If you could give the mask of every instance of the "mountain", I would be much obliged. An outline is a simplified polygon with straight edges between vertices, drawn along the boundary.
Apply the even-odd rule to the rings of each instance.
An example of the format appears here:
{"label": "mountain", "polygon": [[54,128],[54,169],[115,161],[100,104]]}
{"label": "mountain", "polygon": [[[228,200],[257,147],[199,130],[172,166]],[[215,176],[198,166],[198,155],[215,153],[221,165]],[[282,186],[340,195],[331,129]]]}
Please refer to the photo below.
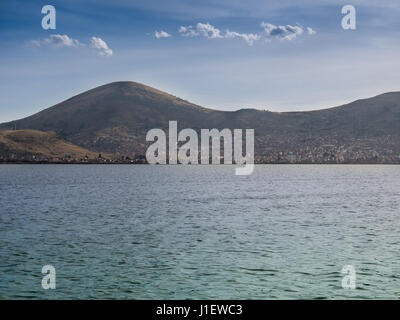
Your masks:
{"label": "mountain", "polygon": [[372,98],[360,100],[341,106],[327,109],[303,112],[273,112],[250,109],[243,109],[236,111],[220,111],[202,107],[153,88],[134,82],[115,82],[89,90],[26,118],[2,124],[0,128],[9,129],[30,129],[55,132],[64,139],[79,146],[98,152],[108,152],[116,154],[144,154],[146,147],[145,136],[147,131],[153,128],[168,128],[168,120],[178,120],[178,129],[189,128],[197,130],[201,128],[232,128],[255,128],[256,142],[256,154],[260,155],[286,153],[306,153],[316,148],[316,153],[323,146],[329,145],[346,150],[355,148],[372,149],[377,152],[396,153],[399,147],[400,127],[400,92],[387,93]]}
{"label": "mountain", "polygon": [[170,119],[178,120],[179,124],[190,126],[200,126],[205,123],[209,113],[220,113],[193,104],[168,94],[138,83],[130,82],[116,82],[95,88],[71,98],[45,110],[26,118],[1,125],[2,128],[33,129],[43,131],[53,131],[67,140],[93,150],[129,154],[143,146],[143,137],[149,129],[157,127],[165,127]]}
{"label": "mountain", "polygon": [[51,159],[58,158],[60,159],[68,157],[74,159],[84,158],[86,157],[92,159],[98,158],[98,153],[95,153],[65,141],[57,136],[54,132],[43,132],[35,130],[0,130],[0,155],[7,159],[22,159],[27,160],[36,159]]}

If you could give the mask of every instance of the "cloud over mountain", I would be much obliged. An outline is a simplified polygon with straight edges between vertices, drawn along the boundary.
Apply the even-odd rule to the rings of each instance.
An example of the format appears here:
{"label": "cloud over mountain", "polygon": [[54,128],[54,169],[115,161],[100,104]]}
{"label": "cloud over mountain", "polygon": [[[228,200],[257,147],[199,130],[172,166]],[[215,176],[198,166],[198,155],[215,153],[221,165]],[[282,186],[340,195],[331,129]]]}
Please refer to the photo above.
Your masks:
{"label": "cloud over mountain", "polygon": [[198,22],[195,27],[191,26],[192,25],[186,26],[182,26],[179,28],[179,32],[182,36],[189,37],[193,37],[202,36],[211,39],[234,38],[240,38],[246,41],[247,44],[251,46],[253,45],[255,41],[259,40],[261,36],[257,34],[250,33],[248,34],[236,32],[228,30],[224,33],[219,29],[212,25],[208,23],[202,23]]}
{"label": "cloud over mountain", "polygon": [[292,40],[303,33],[304,31],[302,27],[298,26],[287,25],[285,26],[276,26],[272,24],[268,23],[262,22],[260,27],[264,28],[264,31],[267,38],[275,37],[281,39],[288,40]]}
{"label": "cloud over mountain", "polygon": [[221,31],[217,28],[208,23],[199,23],[201,22],[197,23],[195,27],[191,26],[192,25],[186,26],[182,26],[179,28],[179,32],[180,32],[182,36],[190,37],[203,36],[207,38],[223,38],[222,34],[221,36]]}
{"label": "cloud over mountain", "polygon": [[193,27],[192,25],[182,26],[178,29],[180,34],[185,37],[195,37],[202,36],[210,39],[239,38],[244,40],[251,47],[255,42],[263,38],[268,42],[274,38],[285,40],[292,40],[301,35],[306,31],[310,35],[316,34],[316,31],[309,27],[305,29],[299,25],[291,26],[293,25],[277,26],[270,23],[263,22],[259,25],[263,28],[263,32],[251,33],[243,33],[227,30],[223,32],[216,27],[208,23],[203,23],[199,22]]}
{"label": "cloud over mountain", "polygon": [[165,31],[161,30],[162,31],[155,31],[154,36],[156,36],[154,37],[158,39],[161,38],[167,38],[173,36]]}
{"label": "cloud over mountain", "polygon": [[110,56],[113,54],[113,51],[110,49],[105,41],[98,37],[93,37],[91,38],[90,47],[99,50],[99,54],[101,55]]}

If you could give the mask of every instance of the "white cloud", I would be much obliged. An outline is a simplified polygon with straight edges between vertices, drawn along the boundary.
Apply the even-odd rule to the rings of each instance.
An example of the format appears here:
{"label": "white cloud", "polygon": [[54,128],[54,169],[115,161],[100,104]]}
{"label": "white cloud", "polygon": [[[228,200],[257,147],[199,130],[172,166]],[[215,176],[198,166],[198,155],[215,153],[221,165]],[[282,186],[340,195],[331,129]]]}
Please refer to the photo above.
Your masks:
{"label": "white cloud", "polygon": [[190,25],[188,26],[182,26],[178,29],[182,36],[188,37],[192,37],[203,36],[207,38],[213,39],[232,38],[240,38],[246,41],[251,47],[254,43],[254,41],[260,40],[261,36],[260,35],[251,33],[247,34],[235,32],[228,30],[227,29],[224,35],[221,30],[212,25],[208,23],[200,23],[200,22],[196,24],[196,28]]}
{"label": "white cloud", "polygon": [[310,27],[307,27],[307,31],[309,35],[315,35],[316,33],[317,32]]}
{"label": "white cloud", "polygon": [[[189,37],[193,37],[202,36],[213,39],[218,38],[239,38],[245,40],[248,45],[251,46],[257,41],[263,38],[266,42],[270,42],[274,38],[285,40],[292,40],[301,35],[306,31],[302,26],[296,25],[276,26],[272,24],[263,22],[262,21],[261,26],[265,31],[262,33],[241,33],[228,30],[224,33],[214,26],[208,23],[202,23],[198,22],[194,28],[192,25],[179,27],[179,32],[182,36]],[[310,27],[307,27],[306,30],[309,35],[313,35],[317,32]]]}
{"label": "white cloud", "polygon": [[256,41],[260,40],[261,36],[258,34],[254,34],[252,33],[246,34],[234,32],[227,30],[225,36],[227,38],[240,38],[246,41],[246,43],[250,46],[251,46],[255,43],[253,42]]}
{"label": "white cloud", "polygon": [[188,27],[182,26],[179,29],[179,34],[180,32],[182,36],[191,37],[193,37],[198,36],[198,32],[191,26],[186,26]]}
{"label": "white cloud", "polygon": [[191,37],[199,36],[201,35],[207,38],[223,38],[222,34],[221,36],[221,31],[217,28],[208,23],[202,23],[198,22],[195,28],[191,26],[182,26],[179,28],[179,32],[184,36]]}
{"label": "white cloud", "polygon": [[57,47],[76,47],[85,45],[81,43],[77,40],[71,38],[67,35],[53,34],[48,37],[41,40],[33,40],[32,39],[31,44],[37,46],[45,45]]}
{"label": "white cloud", "polygon": [[208,23],[202,24],[204,23],[197,23],[197,25],[196,27],[199,33],[208,38],[222,38],[220,30],[216,28]]}
{"label": "white cloud", "polygon": [[[33,40],[29,42],[35,46],[43,46],[64,47],[83,47],[87,45],[75,39],[71,38],[67,35],[53,34],[48,37],[41,40]],[[92,37],[90,42],[89,47],[99,50],[99,54],[105,56],[111,56],[114,52],[110,49],[105,41],[98,37]]]}
{"label": "white cloud", "polygon": [[172,35],[162,30],[160,31],[155,31],[155,34],[154,34],[157,39],[162,38],[167,38],[172,36]]}
{"label": "white cloud", "polygon": [[102,55],[107,56],[111,56],[113,53],[114,52],[110,49],[105,41],[98,37],[93,37],[91,38],[90,47],[99,50],[99,54]]}
{"label": "white cloud", "polygon": [[293,26],[289,25],[283,26],[276,26],[272,24],[268,23],[262,22],[260,26],[264,28],[265,33],[267,37],[274,37],[285,40],[292,40],[303,33],[304,31],[302,27],[298,26]]}

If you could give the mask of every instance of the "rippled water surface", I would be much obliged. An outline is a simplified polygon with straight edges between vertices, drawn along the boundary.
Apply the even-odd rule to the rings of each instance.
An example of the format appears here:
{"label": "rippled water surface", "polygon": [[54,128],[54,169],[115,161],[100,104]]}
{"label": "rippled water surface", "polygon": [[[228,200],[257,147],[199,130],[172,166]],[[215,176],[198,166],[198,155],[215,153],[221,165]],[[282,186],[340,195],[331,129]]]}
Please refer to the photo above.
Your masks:
{"label": "rippled water surface", "polygon": [[[399,299],[400,293],[400,166],[302,165],[259,165],[251,176],[234,176],[234,166],[25,165],[0,165],[0,298],[36,298],[66,299],[85,298],[108,299],[317,299],[378,298]],[[41,288],[42,267],[49,264],[56,268],[56,290],[45,290]],[[356,270],[356,290],[346,290],[341,287],[343,265],[353,265]]]}

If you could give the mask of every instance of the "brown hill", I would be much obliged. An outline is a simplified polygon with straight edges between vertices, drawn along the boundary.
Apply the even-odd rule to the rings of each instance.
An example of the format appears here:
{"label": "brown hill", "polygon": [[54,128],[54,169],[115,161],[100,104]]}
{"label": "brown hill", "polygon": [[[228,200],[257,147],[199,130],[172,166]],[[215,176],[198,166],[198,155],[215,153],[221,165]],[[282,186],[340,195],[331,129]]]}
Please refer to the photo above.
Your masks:
{"label": "brown hill", "polygon": [[10,130],[0,130],[0,154],[5,158],[10,159],[14,158],[19,159],[24,158],[29,160],[33,156],[44,159],[61,158],[69,157],[75,159],[85,158],[85,156],[91,159],[97,158],[98,154],[72,144],[61,139],[53,132],[43,132],[35,130],[18,130],[14,131]]}
{"label": "brown hill", "polygon": [[293,149],[299,150],[325,143],[350,145],[357,139],[379,142],[389,139],[391,149],[400,136],[400,92],[389,93],[366,99],[356,101],[346,105],[328,109],[305,112],[273,112],[250,109],[244,109],[232,112],[214,110],[201,107],[166,93],[135,82],[114,82],[87,91],[29,117],[0,125],[3,128],[33,129],[43,131],[53,131],[66,140],[93,151],[125,154],[144,153],[146,132],[152,128],[167,129],[169,120],[177,120],[179,128],[191,128],[195,129],[206,128],[254,128],[257,137],[255,153]]}

